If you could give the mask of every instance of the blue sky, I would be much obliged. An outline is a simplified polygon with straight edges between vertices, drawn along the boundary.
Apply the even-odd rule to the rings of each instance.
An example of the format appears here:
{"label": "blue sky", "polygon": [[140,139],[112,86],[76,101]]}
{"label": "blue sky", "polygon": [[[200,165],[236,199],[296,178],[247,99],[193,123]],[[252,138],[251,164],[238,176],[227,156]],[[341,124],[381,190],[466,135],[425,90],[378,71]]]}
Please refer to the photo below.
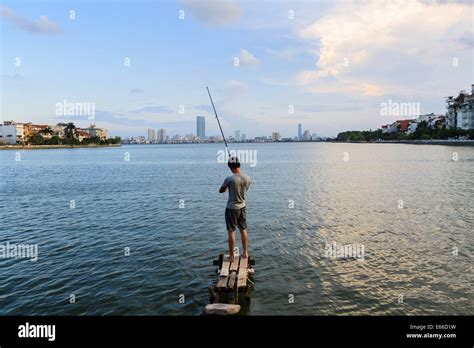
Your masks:
{"label": "blue sky", "polygon": [[[113,136],[146,135],[146,128],[166,128],[169,135],[195,133],[195,115],[206,115],[208,136],[219,132],[212,115],[205,87],[210,87],[226,133],[230,135],[237,129],[251,137],[278,131],[284,136],[296,136],[298,122],[313,133],[329,136],[343,130],[376,128],[397,118],[380,115],[380,104],[388,102],[418,102],[422,113],[444,113],[444,97],[469,88],[473,81],[473,8],[469,1],[443,2],[409,0],[377,1],[233,1],[229,0],[129,1],[95,1],[1,1],[1,119],[47,123],[71,120],[83,127],[90,122],[85,116],[59,116],[55,114],[55,104],[63,101],[96,103],[96,125],[108,128]],[[70,10],[75,11],[75,19],[70,19]],[[131,66],[123,66],[127,56]],[[21,66],[15,66],[16,58],[20,58]],[[184,113],[179,113],[180,105],[184,105]],[[233,66],[237,56],[240,65]]]}

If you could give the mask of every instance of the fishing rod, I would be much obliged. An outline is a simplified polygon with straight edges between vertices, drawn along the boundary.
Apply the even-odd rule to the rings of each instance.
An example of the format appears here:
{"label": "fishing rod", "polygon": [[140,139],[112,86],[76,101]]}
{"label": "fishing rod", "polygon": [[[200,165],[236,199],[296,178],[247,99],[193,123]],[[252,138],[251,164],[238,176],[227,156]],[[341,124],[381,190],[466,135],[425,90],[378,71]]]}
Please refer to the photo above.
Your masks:
{"label": "fishing rod", "polygon": [[216,118],[225,144],[227,151],[230,159],[231,156],[227,143],[226,139],[223,132],[219,119],[214,105],[210,92],[208,87],[205,88],[207,89],[210,99],[215,115]]}

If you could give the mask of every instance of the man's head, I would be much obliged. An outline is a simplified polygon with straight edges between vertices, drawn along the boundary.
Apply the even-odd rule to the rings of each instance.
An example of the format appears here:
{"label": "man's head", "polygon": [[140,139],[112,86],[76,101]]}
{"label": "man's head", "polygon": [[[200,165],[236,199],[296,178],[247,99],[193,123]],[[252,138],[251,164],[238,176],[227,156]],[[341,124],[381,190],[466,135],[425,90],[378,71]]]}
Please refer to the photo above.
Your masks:
{"label": "man's head", "polygon": [[240,164],[239,159],[235,156],[233,156],[229,158],[228,162],[228,166],[233,173],[240,172]]}

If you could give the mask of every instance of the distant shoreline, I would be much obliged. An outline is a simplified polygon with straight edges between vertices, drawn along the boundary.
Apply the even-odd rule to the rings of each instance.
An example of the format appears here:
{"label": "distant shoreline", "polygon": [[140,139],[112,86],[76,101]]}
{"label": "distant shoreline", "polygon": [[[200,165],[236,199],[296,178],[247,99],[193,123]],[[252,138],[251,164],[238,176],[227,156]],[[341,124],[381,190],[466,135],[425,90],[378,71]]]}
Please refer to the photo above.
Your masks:
{"label": "distant shoreline", "polygon": [[88,148],[111,147],[119,147],[123,145],[121,144],[113,144],[101,145],[94,144],[90,145],[0,145],[0,150],[24,150],[47,149],[61,149],[82,148]]}
{"label": "distant shoreline", "polygon": [[[298,142],[292,141],[284,142],[286,141],[260,143],[262,142],[255,143],[251,142],[239,143],[231,143],[234,144],[260,144],[283,143],[337,143],[342,144],[346,143],[357,144],[397,144],[420,145],[439,145],[462,146],[474,146],[474,140],[411,140],[413,141],[405,140],[400,140],[374,141],[370,142],[366,141],[346,141],[328,140],[326,141],[304,141]],[[24,150],[47,149],[61,149],[84,148],[120,147],[123,145],[131,146],[130,145],[176,145],[197,144],[201,143],[164,143],[162,144],[115,144],[99,145],[95,144],[91,145],[20,145],[0,145],[0,150]],[[214,144],[221,144],[219,143],[211,143]]]}
{"label": "distant shoreline", "polygon": [[[279,144],[283,143],[287,144],[316,143],[334,143],[343,144],[347,143],[358,144],[397,144],[420,145],[440,145],[463,146],[474,146],[474,140],[441,140],[443,139],[435,140],[398,140],[376,141],[353,141],[331,140],[329,139],[325,141],[286,141],[264,142],[237,142],[229,143],[230,146],[234,146],[238,144],[244,144],[248,145],[255,144]],[[149,143],[137,144],[133,143],[127,144],[121,144],[126,146],[151,145],[189,145],[220,144],[224,145],[223,141],[222,143]]]}
{"label": "distant shoreline", "polygon": [[335,143],[347,143],[370,144],[398,144],[421,145],[441,145],[462,146],[474,146],[474,140],[398,140],[376,141],[371,142],[367,141],[338,141],[334,140],[328,142]]}

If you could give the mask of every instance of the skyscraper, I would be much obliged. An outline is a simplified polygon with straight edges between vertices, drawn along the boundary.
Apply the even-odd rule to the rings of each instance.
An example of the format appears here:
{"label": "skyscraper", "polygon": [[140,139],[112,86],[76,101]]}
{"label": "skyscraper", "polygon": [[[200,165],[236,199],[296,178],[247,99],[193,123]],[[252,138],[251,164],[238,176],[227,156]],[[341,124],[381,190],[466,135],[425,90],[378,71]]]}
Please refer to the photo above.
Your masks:
{"label": "skyscraper", "polygon": [[236,130],[235,133],[235,141],[237,142],[241,141],[240,132],[240,130]]}
{"label": "skyscraper", "polygon": [[303,134],[303,139],[306,141],[310,141],[311,139],[311,135],[309,130],[305,130]]}
{"label": "skyscraper", "polygon": [[148,129],[148,141],[151,142],[155,142],[156,140],[156,134],[154,129]]}
{"label": "skyscraper", "polygon": [[300,124],[302,123],[298,124],[298,140],[301,140],[302,138],[302,124]]}
{"label": "skyscraper", "polygon": [[157,136],[157,140],[159,143],[163,143],[166,142],[166,130],[162,128],[163,129],[159,129],[158,132]]}
{"label": "skyscraper", "polygon": [[197,136],[200,138],[204,138],[205,136],[205,117],[203,116],[198,116],[196,117],[197,127]]}

